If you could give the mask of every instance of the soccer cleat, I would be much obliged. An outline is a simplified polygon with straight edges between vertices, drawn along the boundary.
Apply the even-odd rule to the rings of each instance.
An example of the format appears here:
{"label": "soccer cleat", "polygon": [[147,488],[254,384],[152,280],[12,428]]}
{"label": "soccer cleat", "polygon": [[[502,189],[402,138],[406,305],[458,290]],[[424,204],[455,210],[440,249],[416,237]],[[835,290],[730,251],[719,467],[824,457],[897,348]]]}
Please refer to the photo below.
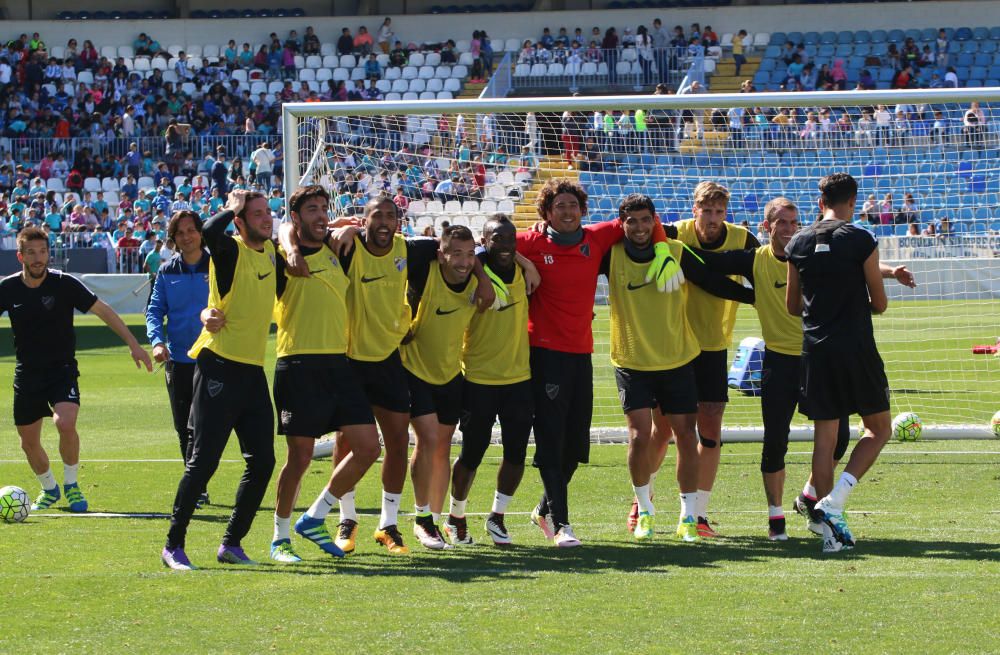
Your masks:
{"label": "soccer cleat", "polygon": [[227,564],[235,564],[253,566],[257,565],[257,562],[250,559],[241,547],[222,544],[219,548],[217,554],[217,562]]}
{"label": "soccer cleat", "polygon": [[414,522],[414,535],[424,547],[433,550],[443,550],[452,548],[445,541],[438,526],[434,523],[431,514],[421,516],[417,516]]}
{"label": "soccer cleat", "polygon": [[456,517],[450,514],[443,524],[443,531],[453,546],[466,545],[473,545],[473,540],[468,531],[467,521],[465,517]]}
{"label": "soccer cleat", "polygon": [[822,553],[836,553],[841,551],[844,547],[843,545],[835,536],[832,529],[823,522],[821,525],[822,539]]}
{"label": "soccer cleat", "polygon": [[161,560],[165,566],[173,570],[180,571],[184,571],[197,570],[196,566],[192,564],[186,555],[182,547],[178,547],[172,548],[168,547],[164,547],[161,553]]}
{"label": "soccer cleat", "polygon": [[633,533],[635,538],[641,540],[647,540],[652,538],[654,533],[653,527],[654,521],[654,516],[644,511],[639,514],[636,526]]}
{"label": "soccer cleat", "polygon": [[784,516],[780,517],[769,518],[769,525],[768,538],[772,541],[788,541],[788,536],[786,530],[786,524]]}
{"label": "soccer cleat", "polygon": [[290,539],[281,539],[276,541],[272,542],[270,550],[270,556],[272,560],[284,563],[291,563],[300,562],[301,558],[294,552]]}
{"label": "soccer cleat", "polygon": [[503,514],[495,513],[491,513],[485,523],[485,531],[491,538],[495,545],[508,545],[513,543],[511,538],[505,526]]}
{"label": "soccer cleat", "polygon": [[806,518],[807,522],[807,529],[815,534],[822,536],[822,525],[815,517],[815,506],[817,501],[800,494],[794,502],[793,506],[796,512]]}
{"label": "soccer cleat", "polygon": [[402,537],[396,525],[390,525],[378,530],[374,534],[374,538],[377,543],[385,547],[390,554],[409,554],[409,548],[404,545]]}
{"label": "soccer cleat", "polygon": [[304,538],[310,540],[326,553],[334,557],[340,558],[344,557],[344,551],[335,544],[323,520],[313,518],[303,514],[296,522],[294,526],[295,532]]}
{"label": "soccer cleat", "polygon": [[639,507],[637,499],[634,498],[630,510],[626,523],[628,532],[633,533],[636,527],[639,515]]}
{"label": "soccer cleat", "polygon": [[676,536],[685,542],[690,543],[699,542],[701,539],[698,528],[699,527],[694,517],[689,515],[680,520],[677,527]]}
{"label": "soccer cleat", "polygon": [[697,530],[699,535],[703,538],[716,538],[720,536],[718,534],[710,525],[706,517],[697,517]]}
{"label": "soccer cleat", "polygon": [[338,525],[337,536],[334,542],[346,555],[354,552],[356,544],[356,538],[358,530],[358,523],[350,519],[344,519]]}
{"label": "soccer cleat", "polygon": [[88,504],[77,483],[68,485],[64,485],[64,492],[71,512],[78,513],[86,512],[88,508]]}
{"label": "soccer cleat", "polygon": [[540,529],[547,540],[552,540],[555,535],[555,530],[550,515],[539,513],[538,507],[535,507],[532,511],[530,521]]}
{"label": "soccer cleat", "polygon": [[555,534],[553,540],[555,546],[562,548],[578,547],[582,545],[581,541],[576,537],[570,525],[566,524],[561,527]]}
{"label": "soccer cleat", "polygon": [[[849,529],[842,509],[835,508],[825,499],[818,501],[815,508],[817,518],[832,531],[834,538],[841,544],[844,549],[850,549],[854,547],[855,543],[853,536]],[[826,533],[824,530],[824,543],[826,540]]]}
{"label": "soccer cleat", "polygon": [[58,487],[48,490],[42,490],[37,497],[31,507],[31,511],[39,511],[48,509],[60,499],[61,495]]}

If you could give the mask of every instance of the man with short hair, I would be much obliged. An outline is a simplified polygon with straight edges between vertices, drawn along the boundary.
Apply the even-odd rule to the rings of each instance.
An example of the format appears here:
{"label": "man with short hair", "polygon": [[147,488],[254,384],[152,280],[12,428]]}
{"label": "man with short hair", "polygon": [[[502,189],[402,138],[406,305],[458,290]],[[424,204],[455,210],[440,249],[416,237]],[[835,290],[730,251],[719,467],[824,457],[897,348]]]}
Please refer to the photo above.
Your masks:
{"label": "man with short hair", "polygon": [[[187,353],[196,361],[191,418],[193,429],[193,450],[175,496],[170,527],[160,558],[169,569],[190,570],[195,569],[185,552],[185,535],[198,500],[217,468],[231,432],[236,431],[246,466],[237,491],[235,505],[216,557],[220,563],[254,564],[241,547],[241,539],[248,533],[265,492],[275,464],[273,448],[273,410],[263,366],[275,295],[275,254],[271,238],[272,220],[264,195],[239,189],[232,193],[224,209],[204,223],[203,238],[211,253],[209,280],[208,318],[216,308],[225,314],[224,324],[214,332],[208,323]],[[234,218],[239,235],[229,236],[226,230]]]}
{"label": "man with short hair", "polygon": [[471,544],[465,513],[469,493],[478,468],[491,441],[493,424],[500,419],[503,458],[498,471],[493,504],[485,525],[486,532],[497,546],[513,543],[504,522],[504,514],[523,476],[525,456],[533,418],[533,404],[527,327],[528,313],[528,292],[534,288],[520,268],[529,266],[532,274],[537,275],[531,262],[518,260],[516,249],[516,228],[506,214],[493,214],[483,226],[481,240],[486,250],[481,262],[496,284],[503,284],[507,304],[497,310],[474,315],[465,334],[462,356],[464,384],[460,429],[463,435],[461,451],[453,466],[449,515],[442,526],[452,545]]}
{"label": "man with short hair", "polygon": [[[128,346],[137,367],[144,365],[151,373],[152,361],[116,313],[74,277],[49,268],[49,239],[44,231],[36,227],[24,227],[17,236],[17,256],[23,271],[0,279],[0,314],[7,312],[11,323],[16,358],[13,403],[14,422],[26,457],[42,488],[31,509],[37,511],[48,509],[65,494],[71,512],[86,512],[88,504],[79,486],[78,477],[80,441],[76,426],[80,404],[73,318],[74,310],[93,313],[114,331]],[[42,420],[51,415],[59,435],[59,450],[65,468],[62,494],[50,467],[48,456],[41,443]]]}
{"label": "man with short hair", "polygon": [[[695,516],[700,536],[709,538],[717,536],[709,523],[707,510],[721,456],[723,415],[728,398],[728,351],[735,322],[737,306],[735,302],[713,296],[701,288],[689,288],[686,307],[689,319],[700,346],[700,355],[693,361],[698,395],[699,478]],[[726,222],[729,192],[723,185],[711,181],[702,181],[694,190],[693,217],[677,222],[666,232],[690,247],[711,251],[741,250],[761,245],[752,234],[743,227]]]}
{"label": "man with short hair", "polygon": [[290,542],[290,520],[302,479],[310,465],[316,439],[337,430],[350,446],[350,454],[336,462],[327,486],[295,524],[295,531],[332,556],[343,557],[345,553],[333,541],[325,525],[325,517],[344,495],[350,492],[378,457],[381,451],[371,409],[346,356],[348,342],[347,291],[350,281],[337,259],[326,246],[330,195],[321,186],[311,185],[297,189],[289,199],[289,210],[302,258],[308,267],[309,276],[286,276],[284,252],[279,250],[276,311],[277,333],[277,359],[274,381],[274,396],[279,418],[279,433],[286,436],[288,455],[278,479],[271,558],[285,563],[300,561]]}
{"label": "man with short hair", "polygon": [[[624,226],[625,240],[613,246],[602,262],[602,271],[608,278],[611,334],[611,357],[622,406],[629,428],[628,464],[639,511],[632,532],[638,540],[652,539],[655,510],[652,501],[652,483],[665,454],[669,437],[673,433],[677,446],[677,480],[680,494],[681,510],[676,535],[686,542],[699,541],[696,504],[699,470],[696,431],[698,400],[694,362],[700,353],[699,343],[688,319],[687,302],[692,287],[686,286],[679,293],[661,294],[642,278],[654,255],[652,234],[658,219],[652,199],[642,194],[631,194],[621,202],[618,215]],[[679,262],[685,279],[693,282],[707,293],[739,302],[751,302],[753,292],[734,281],[712,271],[680,241],[669,240],[670,255]]]}
{"label": "man with short hair", "polygon": [[[201,218],[191,210],[174,213],[168,225],[167,236],[178,248],[178,256],[166,261],[158,271],[146,313],[147,336],[152,346],[153,358],[163,365],[174,428],[177,435],[183,463],[191,459],[193,444],[193,429],[189,421],[193,396],[194,360],[187,353],[201,331],[200,313],[207,306],[209,291],[209,254],[203,243]],[[204,491],[198,501],[199,505],[209,503],[208,493]]]}
{"label": "man with short hair", "polygon": [[[802,316],[803,334],[801,381],[806,414],[815,424],[812,476],[819,500],[815,506],[815,516],[823,525],[823,553],[854,548],[854,539],[843,514],[850,491],[875,462],[891,435],[889,404],[890,390],[873,332],[872,315],[884,313],[888,304],[882,280],[876,239],[870,232],[851,224],[857,199],[857,181],[847,173],[834,173],[819,181],[821,219],[792,237],[786,248],[788,276],[785,303],[790,314]],[[834,452],[840,416],[860,413],[866,431],[855,446],[843,473],[834,486]]]}

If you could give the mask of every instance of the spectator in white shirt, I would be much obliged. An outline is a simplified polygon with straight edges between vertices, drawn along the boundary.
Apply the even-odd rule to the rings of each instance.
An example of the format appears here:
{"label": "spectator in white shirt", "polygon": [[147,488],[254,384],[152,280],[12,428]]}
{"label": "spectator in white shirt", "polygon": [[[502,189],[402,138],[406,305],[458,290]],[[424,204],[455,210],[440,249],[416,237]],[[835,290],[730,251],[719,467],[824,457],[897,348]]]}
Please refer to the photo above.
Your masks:
{"label": "spectator in white shirt", "polygon": [[265,141],[261,143],[260,147],[251,154],[251,161],[255,167],[256,183],[263,189],[265,193],[269,191],[271,187],[271,180],[275,158],[273,152],[269,147],[269,143]]}

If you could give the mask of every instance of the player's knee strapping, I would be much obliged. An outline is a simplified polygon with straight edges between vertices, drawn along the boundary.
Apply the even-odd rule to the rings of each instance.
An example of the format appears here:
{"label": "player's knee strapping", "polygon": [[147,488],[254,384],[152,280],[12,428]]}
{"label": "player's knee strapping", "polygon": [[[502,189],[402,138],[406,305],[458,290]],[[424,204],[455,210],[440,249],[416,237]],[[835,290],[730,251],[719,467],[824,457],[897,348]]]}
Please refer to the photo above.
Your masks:
{"label": "player's knee strapping", "polygon": [[769,439],[765,432],[762,450],[761,464],[760,467],[762,473],[775,473],[784,470],[785,466],[785,458],[788,448],[788,439],[787,432],[784,439]]}
{"label": "player's knee strapping", "polygon": [[722,444],[721,435],[719,440],[710,439],[706,437],[697,429],[697,434],[699,441],[704,448],[721,448],[721,442]]}

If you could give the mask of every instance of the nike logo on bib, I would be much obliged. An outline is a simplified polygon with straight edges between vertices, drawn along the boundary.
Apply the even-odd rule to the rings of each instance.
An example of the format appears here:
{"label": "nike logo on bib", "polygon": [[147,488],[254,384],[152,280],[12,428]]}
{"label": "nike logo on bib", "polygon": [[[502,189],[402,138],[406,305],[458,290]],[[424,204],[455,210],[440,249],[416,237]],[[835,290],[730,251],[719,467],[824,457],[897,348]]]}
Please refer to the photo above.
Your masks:
{"label": "nike logo on bib", "polygon": [[774,288],[779,289],[787,286],[787,282],[783,283],[780,283],[776,281],[774,283]]}
{"label": "nike logo on bib", "polygon": [[363,283],[368,283],[376,281],[385,277],[385,275],[381,275],[383,276],[373,277],[369,278],[369,277],[362,276],[361,281]]}
{"label": "nike logo on bib", "polygon": [[436,309],[436,314],[440,316],[448,315],[457,311],[457,308],[452,310],[444,311],[443,311],[440,307]]}
{"label": "nike logo on bib", "polygon": [[627,290],[631,291],[640,289],[649,285],[652,284],[652,281],[646,282],[642,284],[636,285],[630,282],[627,285]]}
{"label": "nike logo on bib", "polygon": [[257,276],[258,280],[263,280],[267,278],[270,274],[270,272],[263,274],[257,273]]}
{"label": "nike logo on bib", "polygon": [[505,311],[518,304],[518,302],[514,302],[501,307],[497,309],[498,312],[502,312]]}

